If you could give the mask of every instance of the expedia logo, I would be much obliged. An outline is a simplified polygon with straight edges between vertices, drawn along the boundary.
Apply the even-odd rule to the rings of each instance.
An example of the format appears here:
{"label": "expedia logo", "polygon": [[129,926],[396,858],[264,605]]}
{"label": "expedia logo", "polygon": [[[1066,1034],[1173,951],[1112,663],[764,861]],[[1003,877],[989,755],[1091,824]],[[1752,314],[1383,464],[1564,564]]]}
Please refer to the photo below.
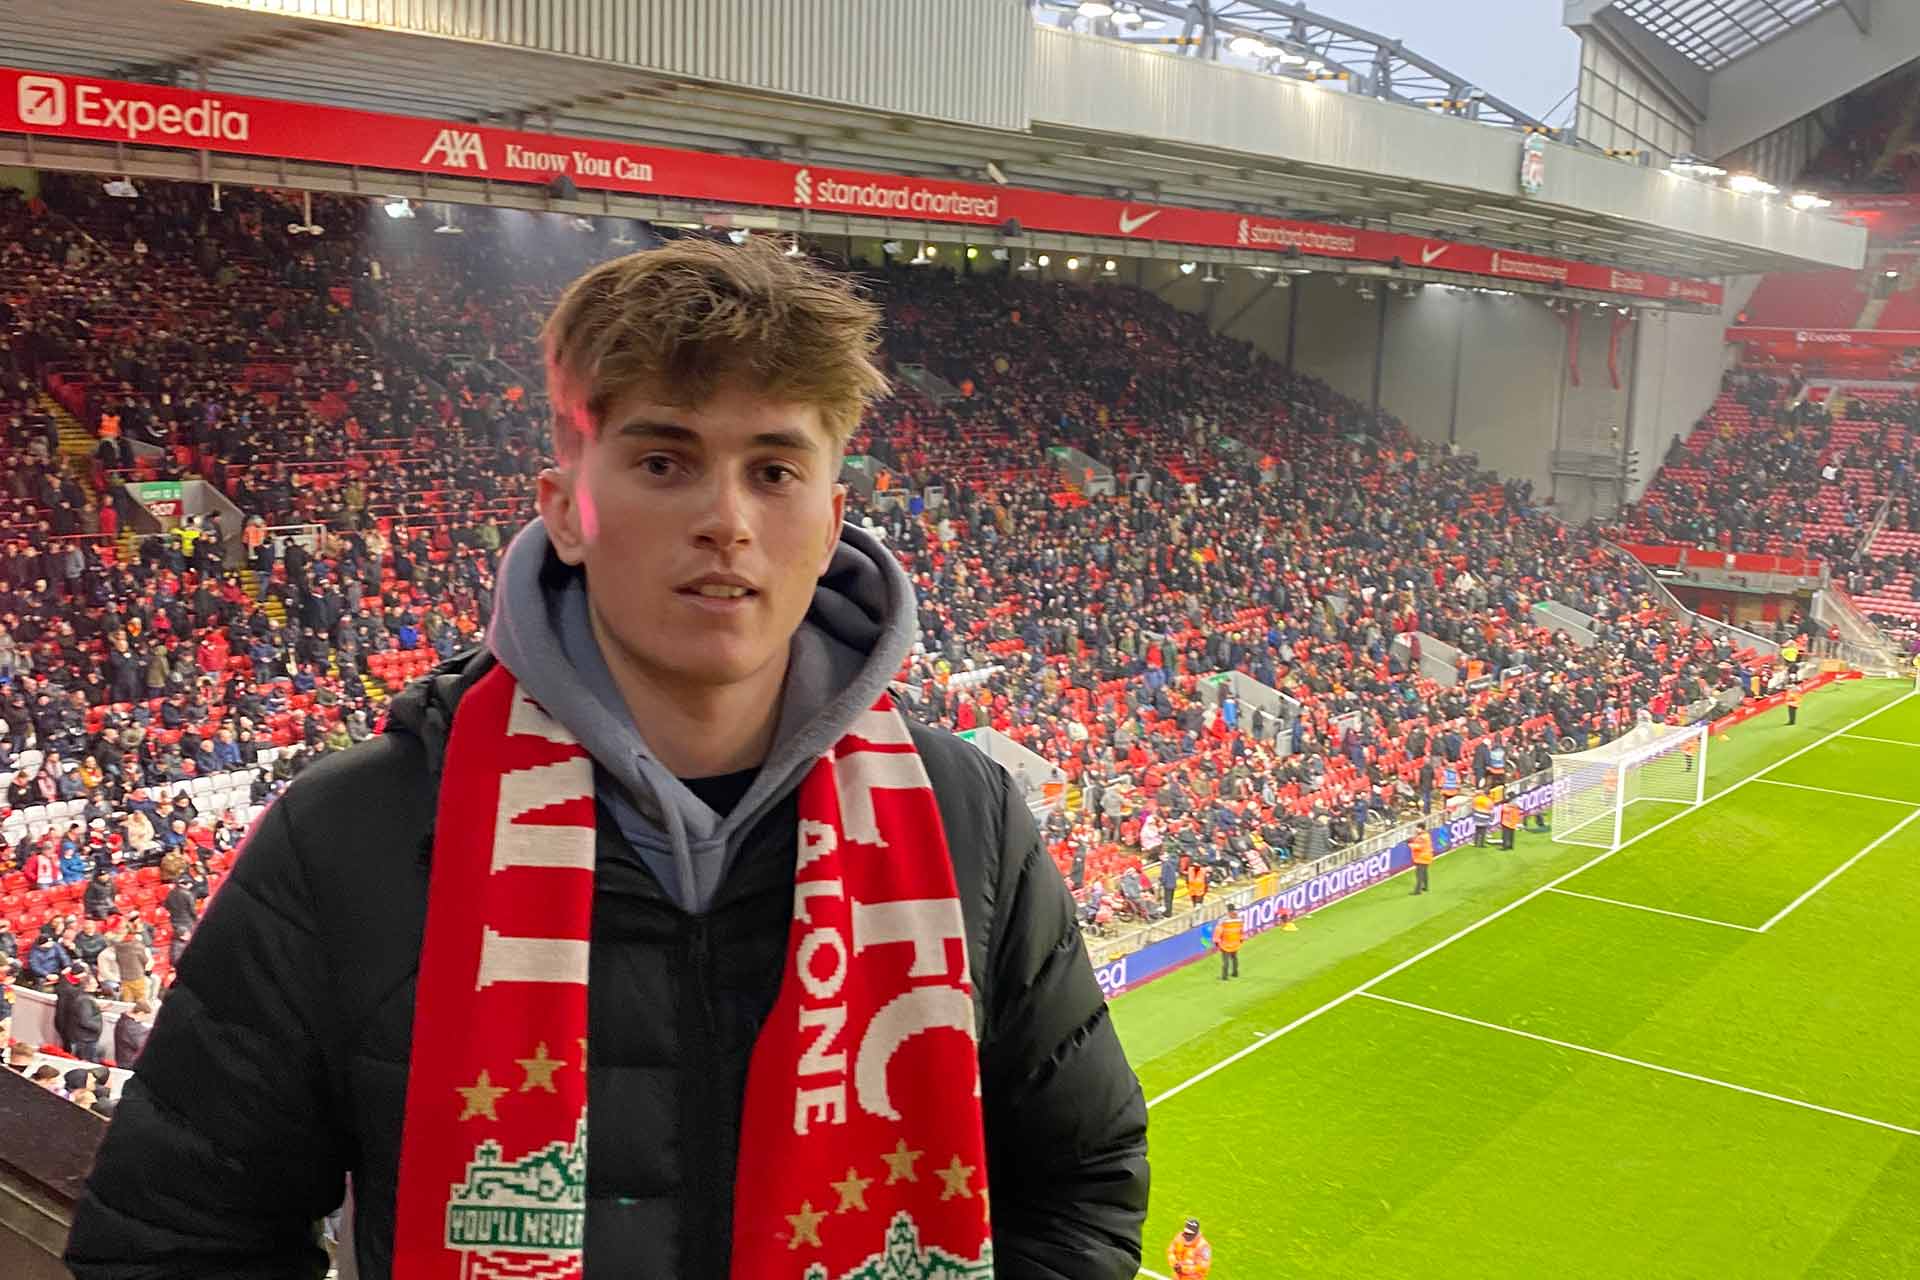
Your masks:
{"label": "expedia logo", "polygon": [[1849,335],[1843,332],[1798,330],[1795,334],[1795,341],[1800,344],[1845,344],[1849,339]]}
{"label": "expedia logo", "polygon": [[18,116],[23,124],[47,127],[61,127],[66,123],[67,115],[66,85],[56,78],[37,76],[23,76],[18,80],[17,95]]}
{"label": "expedia logo", "polygon": [[809,169],[803,168],[796,173],[794,180],[794,202],[799,205],[811,205],[813,198],[813,188],[812,177]]}

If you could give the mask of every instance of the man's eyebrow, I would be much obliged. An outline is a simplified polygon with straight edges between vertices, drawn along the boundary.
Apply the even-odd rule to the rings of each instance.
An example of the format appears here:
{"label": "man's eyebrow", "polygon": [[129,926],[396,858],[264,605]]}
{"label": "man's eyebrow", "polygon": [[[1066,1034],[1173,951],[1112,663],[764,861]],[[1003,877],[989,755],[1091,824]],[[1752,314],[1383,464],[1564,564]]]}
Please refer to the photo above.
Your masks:
{"label": "man's eyebrow", "polygon": [[[699,433],[678,424],[647,420],[637,420],[623,424],[615,434],[624,437],[672,441],[677,443],[700,444],[705,442]],[[747,441],[751,446],[782,449],[799,452],[820,452],[820,445],[803,431],[781,429],[756,433]]]}

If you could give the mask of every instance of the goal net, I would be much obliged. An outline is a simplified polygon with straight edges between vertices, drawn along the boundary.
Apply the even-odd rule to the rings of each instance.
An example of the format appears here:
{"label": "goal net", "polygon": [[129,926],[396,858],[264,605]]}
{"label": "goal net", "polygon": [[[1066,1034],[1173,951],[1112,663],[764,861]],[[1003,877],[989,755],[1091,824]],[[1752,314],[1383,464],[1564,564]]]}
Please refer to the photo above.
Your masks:
{"label": "goal net", "polygon": [[1704,799],[1708,734],[1706,725],[1680,726],[1641,724],[1610,743],[1588,750],[1554,757],[1552,838],[1555,842],[1604,848],[1619,847],[1633,806],[1654,803],[1698,806]]}

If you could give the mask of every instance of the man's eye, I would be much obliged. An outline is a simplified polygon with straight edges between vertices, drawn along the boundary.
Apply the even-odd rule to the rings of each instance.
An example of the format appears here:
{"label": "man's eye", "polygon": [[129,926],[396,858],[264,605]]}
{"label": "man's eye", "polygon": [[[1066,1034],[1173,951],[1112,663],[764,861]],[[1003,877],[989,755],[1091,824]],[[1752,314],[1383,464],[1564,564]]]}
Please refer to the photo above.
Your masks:
{"label": "man's eye", "polygon": [[676,465],[673,459],[664,455],[653,454],[645,456],[639,460],[638,466],[650,475],[658,477],[670,475]]}
{"label": "man's eye", "polygon": [[792,482],[798,479],[798,473],[784,464],[769,464],[761,468],[761,475],[764,482],[774,486],[781,486]]}

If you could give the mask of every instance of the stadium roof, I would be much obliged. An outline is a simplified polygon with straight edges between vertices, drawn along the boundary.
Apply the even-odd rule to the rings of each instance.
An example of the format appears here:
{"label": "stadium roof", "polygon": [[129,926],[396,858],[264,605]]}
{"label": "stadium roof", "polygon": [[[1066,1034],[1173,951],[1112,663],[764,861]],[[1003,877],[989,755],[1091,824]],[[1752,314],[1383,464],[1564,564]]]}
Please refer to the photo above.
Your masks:
{"label": "stadium roof", "polygon": [[1618,0],[1615,7],[1692,63],[1710,72],[1768,43],[1829,8],[1844,6],[1864,26],[1862,0]]}
{"label": "stadium roof", "polygon": [[[1474,119],[1392,104],[1458,78],[1390,44],[1373,47],[1373,93],[1338,93],[1082,36],[1037,31],[1025,12],[980,1],[983,14],[1006,14],[1005,30],[971,32],[979,47],[917,44],[911,24],[873,39],[852,35],[850,52],[826,41],[812,58],[773,57],[764,20],[730,42],[710,31],[660,44],[645,63],[595,54],[590,36],[626,27],[537,28],[463,28],[464,15],[512,15],[489,0],[449,0],[418,12],[448,15],[448,35],[296,14],[394,11],[386,0],[3,0],[1,63],[22,67],[645,144],[954,179],[1393,229],[1680,276],[1759,272],[1838,262],[1827,230],[1787,211],[1735,220],[1748,206],[1601,158],[1563,153],[1553,168],[1567,195],[1558,205],[1525,196],[1515,186],[1516,145],[1505,125],[1520,122],[1496,100],[1476,100]],[[1112,54],[1116,79],[1138,73],[1116,104],[1164,110],[1168,119],[1122,126],[1083,97],[1041,113],[1027,73],[1039,51],[1074,53],[1082,70]],[[1363,37],[1286,0],[1213,0],[1216,31],[1270,19],[1330,63]],[[529,6],[619,16],[628,0],[529,0]],[[280,185],[299,186],[313,176],[264,160],[254,165]],[[92,144],[101,155],[69,158],[105,171],[123,171],[111,144]],[[462,200],[474,194],[442,183],[431,198]],[[708,14],[701,0],[648,0]],[[1300,144],[1281,152],[1274,139],[1292,129]],[[49,164],[46,148],[12,163]],[[1401,161],[1416,137],[1420,163]],[[807,12],[767,0],[768,12]]]}

